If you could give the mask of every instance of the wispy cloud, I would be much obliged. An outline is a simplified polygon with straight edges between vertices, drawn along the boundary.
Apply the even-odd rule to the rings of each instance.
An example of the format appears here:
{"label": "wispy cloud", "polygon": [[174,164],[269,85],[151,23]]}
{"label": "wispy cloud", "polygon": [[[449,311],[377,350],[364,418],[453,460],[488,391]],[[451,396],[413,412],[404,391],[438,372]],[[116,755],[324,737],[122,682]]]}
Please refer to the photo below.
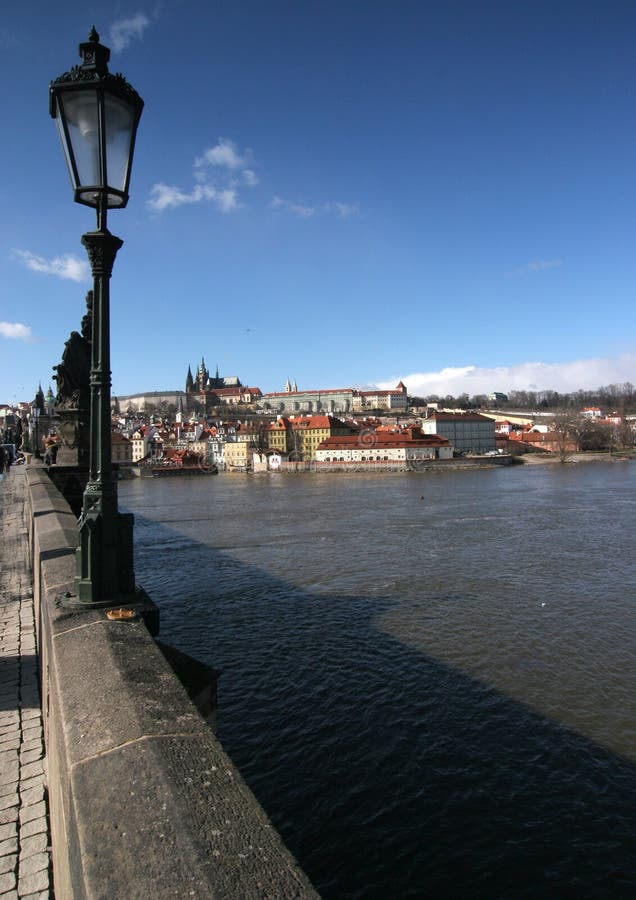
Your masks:
{"label": "wispy cloud", "polygon": [[636,384],[636,354],[624,354],[614,358],[597,358],[554,363],[528,362],[506,367],[481,368],[474,366],[448,367],[432,372],[417,372],[401,375],[379,382],[378,386],[383,389],[393,388],[400,379],[405,383],[410,394],[418,396],[429,396],[435,394],[441,397],[448,395],[457,396],[465,392],[469,396],[497,391],[506,393],[515,390],[573,392],[580,389],[592,390],[609,384],[630,382]]}
{"label": "wispy cloud", "polygon": [[133,16],[118,20],[111,25],[109,32],[110,44],[114,53],[122,52],[130,43],[134,39],[142,39],[144,31],[151,23],[149,18],[141,12]]}
{"label": "wispy cloud", "polygon": [[153,186],[150,198],[147,203],[149,209],[157,212],[189,204],[194,204],[204,201],[213,201],[220,211],[225,212],[238,208],[239,204],[235,190],[228,188],[220,190],[209,184],[197,185],[188,193],[175,186],[158,183]]}
{"label": "wispy cloud", "polygon": [[[152,186],[146,207],[156,213],[181,206],[210,202],[225,214],[246,205],[241,200],[242,190],[259,185],[259,178],[255,168],[253,151],[248,148],[242,149],[232,140],[220,136],[217,143],[207,148],[194,159],[193,172],[194,186],[190,189],[185,189],[180,186],[159,182]],[[357,215],[360,211],[356,204],[332,201],[309,205],[291,201],[275,194],[270,201],[270,207],[282,209],[299,218],[309,218],[319,215],[333,215],[344,219]]]}
{"label": "wispy cloud", "polygon": [[333,201],[311,206],[299,204],[285,199],[275,194],[271,202],[272,208],[282,208],[302,218],[308,218],[320,214],[335,214],[341,218],[347,218],[359,214],[359,207],[354,204],[349,204]]}
{"label": "wispy cloud", "polygon": [[551,260],[535,260],[518,267],[510,272],[506,273],[509,276],[540,272],[560,267],[562,265],[562,261],[559,257]]}
{"label": "wispy cloud", "polygon": [[3,27],[0,30],[0,47],[9,48],[19,47],[22,43],[14,32],[13,32]]}
{"label": "wispy cloud", "polygon": [[271,206],[274,208],[283,208],[302,218],[308,218],[314,216],[317,212],[317,207],[310,207],[288,201],[276,195],[272,197]]}
{"label": "wispy cloud", "polygon": [[0,321],[0,335],[5,338],[10,339],[27,341],[31,339],[32,335],[30,326],[20,323],[13,323]]}
{"label": "wispy cloud", "polygon": [[151,189],[147,207],[155,213],[185,205],[206,202],[212,202],[220,212],[227,213],[242,207],[238,192],[241,187],[252,187],[258,183],[258,178],[254,170],[246,165],[252,159],[252,152],[248,149],[241,152],[236,144],[228,139],[220,138],[217,144],[208,148],[199,156],[195,158],[193,169],[195,184],[190,191],[160,182],[155,184]]}
{"label": "wispy cloud", "polygon": [[90,277],[90,268],[87,261],[79,259],[71,254],[67,254],[49,259],[44,258],[29,251],[21,250],[14,250],[12,255],[30,270],[44,274],[53,275],[60,278],[77,282],[87,281]]}

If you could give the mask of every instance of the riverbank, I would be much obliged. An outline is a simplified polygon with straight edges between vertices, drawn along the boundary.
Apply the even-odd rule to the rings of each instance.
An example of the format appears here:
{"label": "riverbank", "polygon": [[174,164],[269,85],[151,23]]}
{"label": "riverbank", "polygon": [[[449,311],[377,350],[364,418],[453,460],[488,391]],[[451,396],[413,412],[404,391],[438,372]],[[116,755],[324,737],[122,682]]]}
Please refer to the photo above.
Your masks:
{"label": "riverbank", "polygon": [[631,451],[614,454],[587,451],[568,454],[565,460],[562,461],[558,453],[528,453],[516,458],[524,464],[534,465],[557,464],[574,464],[594,462],[621,462],[633,460],[635,456]]}

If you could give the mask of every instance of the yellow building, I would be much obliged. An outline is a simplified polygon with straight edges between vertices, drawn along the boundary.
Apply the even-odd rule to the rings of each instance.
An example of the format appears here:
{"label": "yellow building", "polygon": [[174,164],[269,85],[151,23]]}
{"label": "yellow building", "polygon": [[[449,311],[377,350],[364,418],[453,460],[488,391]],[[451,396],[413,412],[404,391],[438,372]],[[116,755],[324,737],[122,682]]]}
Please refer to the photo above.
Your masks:
{"label": "yellow building", "polygon": [[249,441],[237,441],[235,442],[225,442],[225,463],[227,471],[248,471],[251,452]]}
{"label": "yellow building", "polygon": [[275,421],[271,423],[268,429],[268,442],[270,450],[274,450],[282,454],[288,453],[293,448],[293,436],[291,426],[291,422],[288,418],[280,416]]}
{"label": "yellow building", "polygon": [[307,461],[314,459],[316,448],[329,437],[354,434],[356,430],[339,419],[330,415],[315,415],[288,418],[280,416],[269,428],[268,433],[270,450],[290,454],[296,459]]}

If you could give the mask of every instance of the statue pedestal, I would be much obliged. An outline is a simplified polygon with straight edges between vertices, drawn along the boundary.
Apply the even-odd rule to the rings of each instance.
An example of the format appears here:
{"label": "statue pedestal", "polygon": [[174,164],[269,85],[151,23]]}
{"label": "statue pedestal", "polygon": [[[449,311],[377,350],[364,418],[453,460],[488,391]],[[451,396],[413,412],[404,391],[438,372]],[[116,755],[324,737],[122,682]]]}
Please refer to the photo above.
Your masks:
{"label": "statue pedestal", "polygon": [[89,463],[89,447],[90,435],[89,412],[79,409],[71,409],[57,408],[59,442],[56,463],[60,465],[75,466],[88,469]]}
{"label": "statue pedestal", "polygon": [[56,412],[56,428],[58,435],[57,453],[54,465],[49,468],[49,475],[67,501],[76,516],[81,514],[84,490],[88,479],[90,433],[88,412],[78,409],[57,407]]}

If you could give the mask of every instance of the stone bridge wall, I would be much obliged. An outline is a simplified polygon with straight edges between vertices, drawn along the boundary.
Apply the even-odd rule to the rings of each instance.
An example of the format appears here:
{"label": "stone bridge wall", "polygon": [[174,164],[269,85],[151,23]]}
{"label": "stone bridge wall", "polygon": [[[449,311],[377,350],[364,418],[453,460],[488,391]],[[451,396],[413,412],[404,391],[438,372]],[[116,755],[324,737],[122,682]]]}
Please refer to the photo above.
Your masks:
{"label": "stone bridge wall", "polygon": [[36,610],[42,678],[42,695],[48,767],[55,891],[56,898],[214,898],[303,898],[317,895],[210,729],[196,710],[153,639],[141,615],[126,623],[109,622],[103,610],[72,612],[58,604],[61,596],[72,590],[77,523],[66,502],[41,468],[29,468],[27,473]]}

